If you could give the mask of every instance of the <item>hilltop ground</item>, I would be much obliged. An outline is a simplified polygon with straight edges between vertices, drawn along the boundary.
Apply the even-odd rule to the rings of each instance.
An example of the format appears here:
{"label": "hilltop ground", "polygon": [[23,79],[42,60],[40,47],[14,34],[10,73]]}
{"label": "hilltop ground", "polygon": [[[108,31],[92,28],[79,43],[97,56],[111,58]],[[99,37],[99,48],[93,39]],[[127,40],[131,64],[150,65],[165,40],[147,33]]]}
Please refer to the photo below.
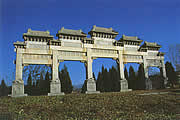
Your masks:
{"label": "hilltop ground", "polygon": [[62,96],[56,96],[52,97],[46,96],[31,96],[18,98],[4,97],[0,97],[0,119],[14,118],[31,119],[41,119],[45,120],[48,119],[64,120],[69,119],[82,120],[111,120],[115,119],[116,120],[180,120],[180,89],[173,90],[167,89],[165,90],[138,91],[126,92],[121,92],[94,94],[89,95],[85,94],[70,94]]}

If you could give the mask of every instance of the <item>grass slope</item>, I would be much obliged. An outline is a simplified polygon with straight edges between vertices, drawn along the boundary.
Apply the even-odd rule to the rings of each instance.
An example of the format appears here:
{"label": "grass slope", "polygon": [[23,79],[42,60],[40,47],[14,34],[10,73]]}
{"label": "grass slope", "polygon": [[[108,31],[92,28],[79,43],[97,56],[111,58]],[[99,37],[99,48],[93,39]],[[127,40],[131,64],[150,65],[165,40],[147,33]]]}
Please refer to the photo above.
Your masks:
{"label": "grass slope", "polygon": [[15,118],[25,119],[29,120],[30,119],[40,119],[47,120],[45,119],[56,120],[64,120],[68,119],[77,120],[106,120],[114,120],[112,119],[119,120],[180,120],[180,101],[178,97],[180,97],[178,92],[172,92],[172,91],[167,94],[149,95],[138,95],[147,92],[158,92],[156,91],[134,91],[122,93],[118,92],[114,93],[109,93],[93,94],[89,95],[85,94],[70,94],[62,96],[56,96],[52,97],[46,96],[31,96],[18,98],[2,97],[0,99],[0,118],[1,120],[3,115],[8,115]]}

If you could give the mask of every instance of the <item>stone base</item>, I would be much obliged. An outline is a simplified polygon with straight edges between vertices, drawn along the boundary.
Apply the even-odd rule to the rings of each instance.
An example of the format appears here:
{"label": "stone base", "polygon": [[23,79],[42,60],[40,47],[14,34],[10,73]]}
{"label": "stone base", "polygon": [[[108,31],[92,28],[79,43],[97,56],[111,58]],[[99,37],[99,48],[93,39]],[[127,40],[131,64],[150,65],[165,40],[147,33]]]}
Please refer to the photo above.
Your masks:
{"label": "stone base", "polygon": [[96,91],[96,83],[94,79],[95,78],[90,78],[92,79],[88,79],[87,82],[87,89],[86,94],[91,94],[100,93],[100,91]]}
{"label": "stone base", "polygon": [[168,88],[170,86],[167,85],[168,81],[167,83],[168,79],[167,77],[165,78],[164,79],[164,88]]}
{"label": "stone base", "polygon": [[120,92],[125,92],[132,91],[132,89],[128,89],[128,83],[126,79],[122,79],[121,81],[120,79]]}
{"label": "stone base", "polygon": [[10,94],[7,96],[12,97],[24,97],[29,95],[26,94],[18,95],[14,95]]}
{"label": "stone base", "polygon": [[124,90],[120,90],[120,92],[128,92],[133,90],[131,89],[122,89]]}
{"label": "stone base", "polygon": [[62,93],[48,93],[48,96],[53,96],[64,95],[64,92],[60,92]]}
{"label": "stone base", "polygon": [[50,84],[50,93],[48,93],[48,96],[55,96],[60,95],[64,95],[63,91],[62,93],[61,90],[61,85],[60,80],[52,80]]}
{"label": "stone base", "polygon": [[95,94],[100,93],[100,91],[86,91],[86,94]]}
{"label": "stone base", "polygon": [[145,79],[146,90],[152,90],[152,81],[148,78]]}
{"label": "stone base", "polygon": [[24,94],[24,84],[25,83],[21,82],[14,81],[12,84],[12,94],[7,96],[16,97],[20,97],[27,96],[27,94]]}

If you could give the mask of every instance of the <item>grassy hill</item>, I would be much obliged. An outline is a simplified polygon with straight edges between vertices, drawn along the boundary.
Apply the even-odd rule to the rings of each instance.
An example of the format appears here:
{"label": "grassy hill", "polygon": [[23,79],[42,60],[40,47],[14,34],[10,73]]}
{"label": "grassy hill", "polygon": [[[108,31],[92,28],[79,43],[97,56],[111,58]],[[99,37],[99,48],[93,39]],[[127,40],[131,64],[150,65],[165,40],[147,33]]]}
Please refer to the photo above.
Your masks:
{"label": "grassy hill", "polygon": [[[180,95],[179,90],[161,90],[162,94],[155,94],[161,91],[154,90],[149,91],[136,91],[121,93],[123,92],[94,94],[89,95],[85,94],[70,94],[62,96],[56,96],[52,97],[46,96],[31,96],[18,98],[4,97],[0,97],[0,119],[11,118],[16,119],[14,118],[25,119],[40,119],[44,120],[48,119],[53,120],[67,120],[65,119],[76,120],[114,120],[112,119],[119,120],[180,120]],[[141,95],[145,93],[148,95]],[[166,91],[169,93],[163,93]],[[146,93],[151,93],[149,95]]]}

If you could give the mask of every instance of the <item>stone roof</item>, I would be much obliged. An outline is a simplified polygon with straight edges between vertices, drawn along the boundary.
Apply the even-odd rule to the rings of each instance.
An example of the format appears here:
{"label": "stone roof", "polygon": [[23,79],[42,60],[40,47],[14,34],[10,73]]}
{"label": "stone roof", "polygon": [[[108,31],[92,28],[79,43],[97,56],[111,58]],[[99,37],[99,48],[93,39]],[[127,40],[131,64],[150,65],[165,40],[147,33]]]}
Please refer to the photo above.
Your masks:
{"label": "stone roof", "polygon": [[97,27],[95,24],[89,33],[93,32],[106,33],[118,35],[118,32],[115,31],[111,28]]}
{"label": "stone roof", "polygon": [[24,45],[22,46],[26,45],[26,43],[18,41],[13,43],[15,45]]}
{"label": "stone roof", "polygon": [[83,33],[81,29],[79,30],[66,29],[65,30],[63,26],[61,29],[62,30],[59,30],[57,34],[62,34],[69,35],[82,36],[86,37],[87,36],[84,32]]}
{"label": "stone roof", "polygon": [[62,41],[54,39],[50,41],[53,42],[58,42],[58,43]]}
{"label": "stone roof", "polygon": [[28,32],[23,34],[23,36],[31,36],[44,37],[53,37],[52,34],[51,36],[49,31],[36,31],[29,29],[28,28]]}
{"label": "stone roof", "polygon": [[150,47],[161,47],[161,46],[154,42],[149,42],[145,41],[143,45],[143,46]]}
{"label": "stone roof", "polygon": [[137,38],[139,37],[135,36],[127,36],[123,34],[121,40],[122,41],[134,41],[141,42],[143,41]]}

